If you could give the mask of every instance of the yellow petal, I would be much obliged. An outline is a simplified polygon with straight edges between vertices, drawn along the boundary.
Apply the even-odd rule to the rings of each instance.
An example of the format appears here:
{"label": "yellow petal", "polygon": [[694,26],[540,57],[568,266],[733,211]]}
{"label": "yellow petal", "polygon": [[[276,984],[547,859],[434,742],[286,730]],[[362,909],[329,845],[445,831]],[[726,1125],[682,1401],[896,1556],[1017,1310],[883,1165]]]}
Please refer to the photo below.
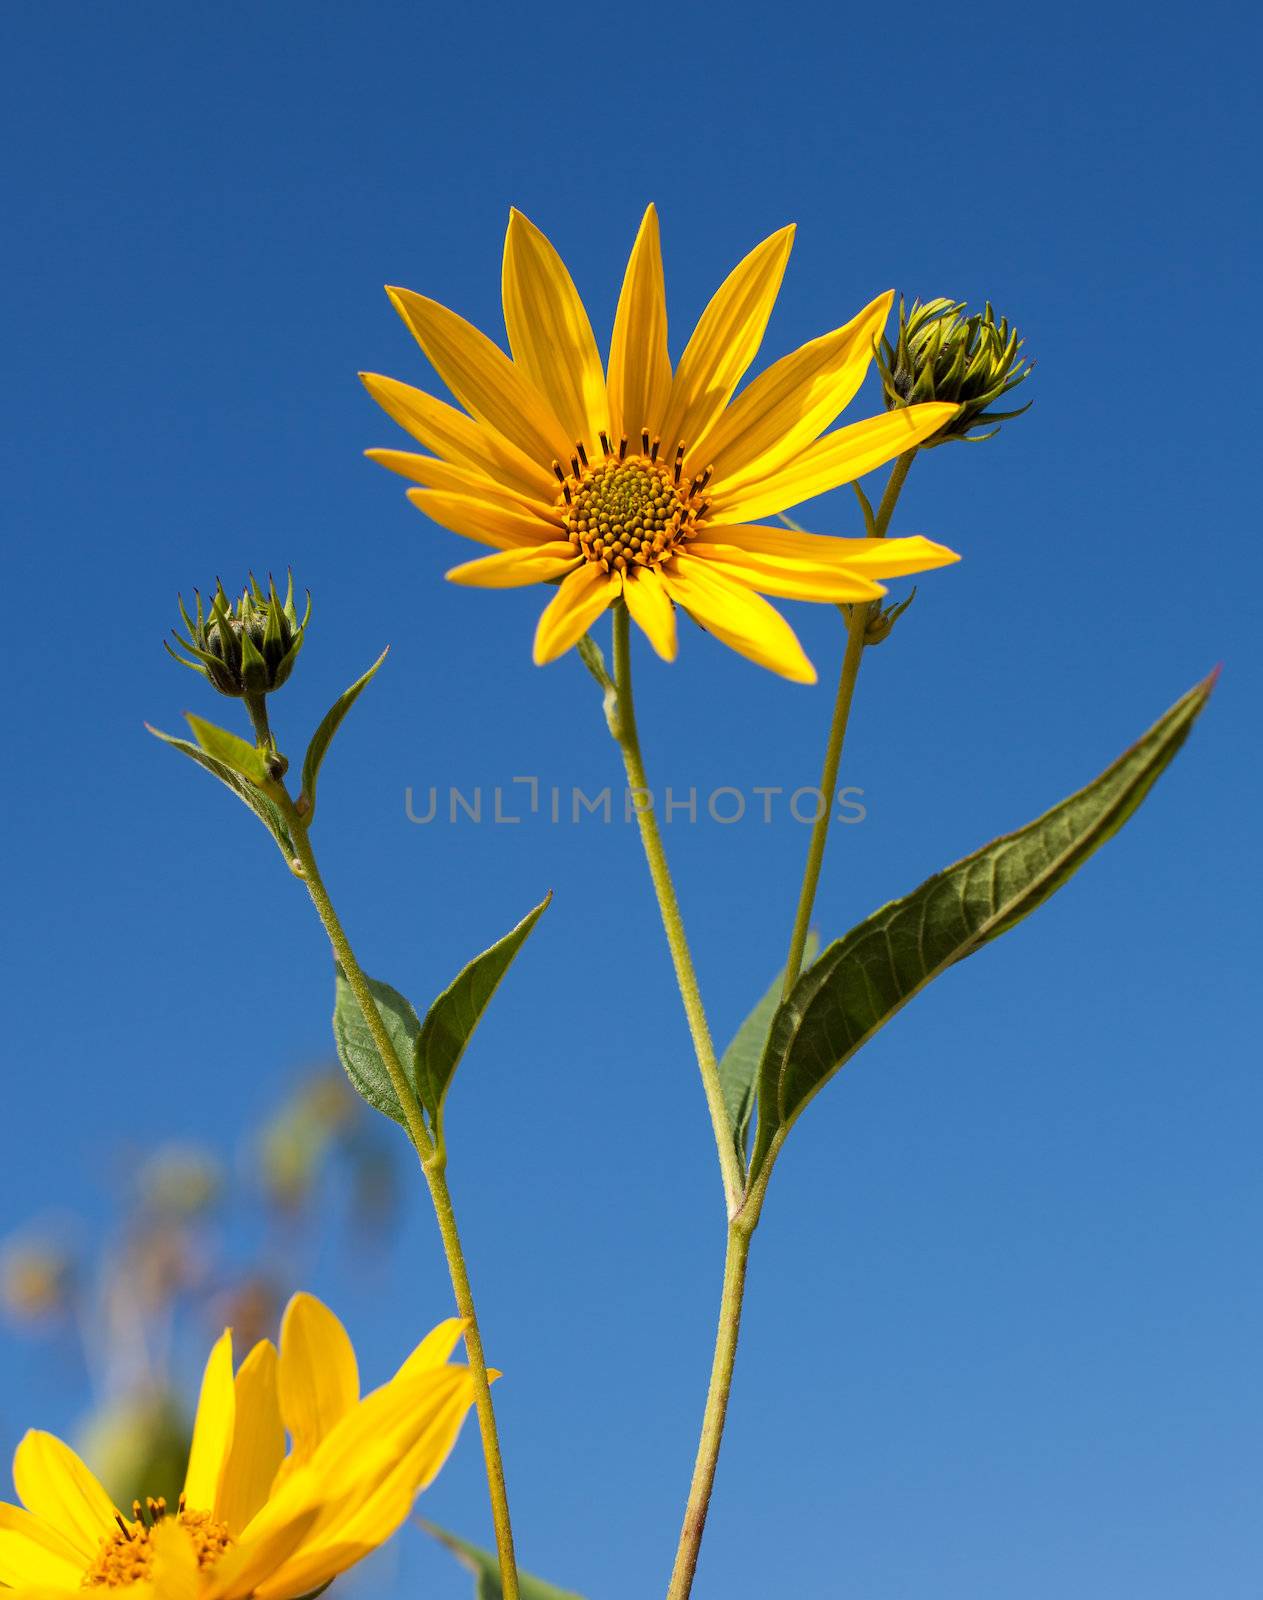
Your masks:
{"label": "yellow petal", "polygon": [[647,636],[655,652],[666,661],[675,661],[677,653],[677,633],[674,607],[663,585],[660,574],[655,569],[631,568],[624,577],[623,596],[632,618]]}
{"label": "yellow petal", "polygon": [[954,564],[962,558],[958,553],[943,545],[920,536],[902,538],[829,540],[830,544],[842,545],[840,559],[852,570],[874,578],[889,578],[910,575]]}
{"label": "yellow petal", "polygon": [[417,1376],[423,1372],[433,1370],[446,1364],[463,1335],[467,1322],[462,1318],[449,1318],[437,1325],[417,1346],[399,1368],[393,1382]]}
{"label": "yellow petal", "polygon": [[596,618],[617,598],[621,588],[621,580],[617,572],[605,573],[598,564],[585,561],[584,565],[564,579],[556,594],[540,617],[535,636],[534,661],[538,666],[554,660],[575,644]]}
{"label": "yellow petal", "polygon": [[836,562],[804,560],[800,557],[776,556],[745,551],[731,546],[690,541],[688,548],[690,557],[707,562],[708,569],[722,574],[762,593],[784,598],[818,602],[851,603],[879,598],[886,592],[880,585]]}
{"label": "yellow petal", "polygon": [[437,457],[387,449],[370,449],[363,452],[367,458],[395,473],[430,488],[492,500],[511,509],[530,510],[540,515],[552,510],[556,497],[520,492],[496,481],[478,468],[449,462]]}
{"label": "yellow petal", "polygon": [[701,463],[713,466],[716,484],[767,476],[791,460],[837,418],[855,396],[870,366],[875,341],[884,327],[893,299],[893,290],[877,298],[845,326],[807,344],[769,367],[748,385],[691,452],[692,471]]}
{"label": "yellow petal", "polygon": [[173,1520],[169,1519],[158,1523],[153,1532],[151,1545],[153,1560],[150,1586],[155,1600],[197,1600],[203,1586],[197,1556],[188,1533]]}
{"label": "yellow petal", "polygon": [[703,627],[741,655],[795,682],[814,683],[817,676],[788,623],[771,605],[741,583],[713,571],[707,563],[682,552],[660,570],[669,595]]}
{"label": "yellow petal", "polygon": [[706,307],[676,369],[662,429],[663,445],[669,457],[681,439],[690,445],[703,436],[727,403],[759,348],[782,279],[795,231],[791,226],[779,231],[754,249],[731,273]]}
{"label": "yellow petal", "polygon": [[[4,1591],[4,1600],[67,1600],[72,1593],[76,1600],[82,1600],[82,1590],[76,1587],[72,1592],[61,1586],[48,1584],[24,1585]],[[110,1600],[149,1600],[152,1593],[151,1586],[145,1583],[123,1586],[114,1590]]]}
{"label": "yellow petal", "polygon": [[235,1421],[231,1446],[214,1512],[236,1536],[264,1504],[286,1452],[285,1429],[279,1405],[276,1348],[266,1339],[255,1346],[242,1365],[235,1378]]}
{"label": "yellow petal", "polygon": [[13,1476],[18,1495],[28,1511],[60,1533],[87,1562],[97,1555],[101,1540],[115,1529],[116,1509],[105,1490],[74,1451],[50,1433],[32,1430],[23,1437],[14,1456]]}
{"label": "yellow petal", "polygon": [[[291,1504],[276,1497],[265,1510],[277,1503],[288,1505],[289,1513],[284,1519],[254,1533],[248,1529],[237,1544],[231,1547],[213,1570],[209,1583],[203,1586],[201,1600],[245,1600],[254,1593],[261,1582],[283,1568],[285,1562],[299,1550],[319,1521],[324,1508],[318,1500],[308,1496]],[[291,1481],[300,1489],[305,1485],[307,1469],[302,1469]]]}
{"label": "yellow petal", "polygon": [[445,575],[448,580],[461,585],[488,588],[508,588],[519,587],[562,578],[584,558],[566,541],[543,544],[532,550],[512,550],[459,565],[449,570]]}
{"label": "yellow petal", "polygon": [[294,1294],[282,1318],[277,1383],[280,1414],[291,1437],[291,1467],[305,1461],[359,1401],[359,1377],[355,1351],[343,1325],[330,1309],[309,1293]]}
{"label": "yellow petal", "polygon": [[599,434],[610,427],[604,373],[588,316],[568,272],[550,241],[523,215],[512,209],[505,241],[502,284],[505,324],[515,364],[522,368],[548,402],[568,436],[569,445],[563,462],[577,441],[582,440],[595,452]]}
{"label": "yellow petal", "polygon": [[[251,1570],[256,1584],[305,1542],[309,1547],[330,1537],[365,1505],[397,1468],[430,1436],[430,1431],[454,1404],[462,1416],[473,1400],[472,1380],[466,1367],[443,1366],[403,1381],[393,1381],[379,1388],[343,1416],[304,1465],[294,1471],[242,1533],[232,1566],[225,1560],[224,1588],[230,1599],[241,1590],[245,1570]],[[438,1470],[451,1444],[447,1434],[441,1451],[437,1445],[415,1464],[419,1480]],[[258,1552],[266,1546],[273,1555],[273,1566],[267,1568]],[[301,1538],[291,1542],[291,1530],[301,1525]],[[288,1551],[277,1560],[279,1551],[288,1542]]]}
{"label": "yellow petal", "polygon": [[667,311],[657,212],[652,204],[646,209],[628,264],[618,304],[610,348],[608,392],[612,432],[615,442],[623,435],[636,440],[646,428],[652,437],[659,433],[671,387],[672,376],[667,341]]}
{"label": "yellow petal", "polygon": [[471,415],[493,428],[536,463],[546,467],[555,458],[566,462],[575,442],[529,379],[496,345],[471,324],[438,303],[400,288],[387,291],[433,366],[457,400]]}
{"label": "yellow petal", "polygon": [[86,1563],[82,1551],[54,1527],[26,1511],[6,1503],[0,1503],[0,1584],[11,1587],[46,1586],[70,1590],[79,1589]]}
{"label": "yellow petal", "polygon": [[745,484],[716,483],[712,499],[714,516],[726,522],[743,522],[785,509],[852,481],[887,462],[937,431],[960,408],[934,402],[900,409],[844,427],[817,440],[788,465],[761,478],[752,478]]}
{"label": "yellow petal", "polygon": [[184,1488],[185,1495],[191,1508],[209,1511],[217,1504],[220,1484],[231,1447],[235,1420],[235,1396],[231,1329],[225,1331],[213,1347],[205,1367],[196,1415]]}
{"label": "yellow petal", "polygon": [[360,377],[371,396],[400,425],[440,457],[482,470],[506,486],[528,495],[553,497],[557,482],[550,469],[511,444],[497,432],[421,390],[375,373],[360,373]]}
{"label": "yellow petal", "polygon": [[562,532],[560,524],[498,503],[473,496],[426,490],[408,490],[407,498],[435,522],[472,540],[501,549],[529,549],[558,540]]}
{"label": "yellow petal", "polygon": [[257,1586],[256,1600],[296,1600],[340,1574],[386,1541],[407,1518],[417,1493],[431,1482],[452,1448],[472,1402],[472,1383],[454,1388],[440,1407],[433,1411],[412,1445],[396,1454],[375,1477],[369,1494],[352,1512],[325,1521],[282,1566]]}
{"label": "yellow petal", "polygon": [[702,530],[708,542],[768,556],[785,557],[845,567],[870,579],[902,576],[949,565],[961,559],[952,549],[920,536],[878,539],[834,537],[776,526],[707,524]]}

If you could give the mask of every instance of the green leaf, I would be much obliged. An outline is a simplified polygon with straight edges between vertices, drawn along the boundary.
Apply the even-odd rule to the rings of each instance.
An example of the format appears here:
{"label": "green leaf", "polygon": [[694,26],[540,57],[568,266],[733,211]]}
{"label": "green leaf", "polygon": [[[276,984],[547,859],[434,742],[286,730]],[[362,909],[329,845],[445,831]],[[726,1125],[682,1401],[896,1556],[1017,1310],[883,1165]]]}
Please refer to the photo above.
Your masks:
{"label": "green leaf", "polygon": [[317,778],[320,766],[336,732],[350,708],[385,660],[389,652],[388,646],[369,669],[342,694],[326,714],[309,743],[303,762],[301,791],[298,807],[309,825],[315,807]]}
{"label": "green leaf", "polygon": [[218,762],[234,771],[249,782],[267,790],[274,786],[264,753],[252,743],[231,732],[190,713],[186,713],[186,718],[201,749]]}
{"label": "green leaf", "polygon": [[[443,1100],[462,1055],[502,977],[552,898],[551,893],[508,934],[469,963],[429,1009],[423,1024],[405,996],[383,981],[366,979],[384,1025],[409,1084],[426,1113],[437,1138],[441,1125]],[[357,1092],[372,1106],[406,1127],[408,1123],[361,1009],[341,966],[337,968],[333,1024],[338,1056]]]}
{"label": "green leaf", "polygon": [[[340,964],[335,969],[335,1003],[333,1027],[338,1056],[353,1086],[368,1104],[407,1128],[407,1121],[362,1011]],[[409,1000],[389,985],[371,978],[367,980],[392,1046],[416,1090],[414,1060],[422,1026]]]}
{"label": "green leaf", "polygon": [[259,787],[243,778],[233,769],[191,742],[172,736],[146,723],[147,729],[156,737],[188,757],[215,776],[256,814],[272,834],[287,861],[292,861],[295,854],[294,844],[282,811]]}
{"label": "green leaf", "polygon": [[471,961],[432,1004],[423,1023],[416,1049],[416,1081],[424,1104],[436,1129],[440,1126],[443,1101],[465,1049],[490,1000],[517,953],[552,900],[552,892],[502,939]]}
{"label": "green leaf", "polygon": [[[503,1600],[503,1589],[497,1555],[462,1539],[430,1522],[422,1520],[421,1525],[441,1543],[476,1577],[475,1600]],[[518,1576],[521,1600],[582,1600],[581,1596],[519,1570]]]}
{"label": "green leaf", "polygon": [[1021,830],[994,841],[931,878],[905,898],[885,906],[826,950],[813,967],[799,979],[786,1003],[778,1008],[758,1072],[759,1125],[751,1171],[758,1172],[776,1131],[788,1128],[818,1091],[897,1011],[946,969],[1016,925],[1058,890],[1131,816],[1181,746],[1214,687],[1216,673],[1187,693],[1133,746],[1093,782]]}
{"label": "green leaf", "polygon": [[[720,1060],[718,1069],[725,1107],[742,1171],[746,1166],[749,1129],[754,1107],[758,1069],[781,997],[784,980],[784,968],[771,987],[742,1024]],[[803,971],[809,969],[816,959],[819,949],[819,937],[812,931],[806,942],[803,959]]]}

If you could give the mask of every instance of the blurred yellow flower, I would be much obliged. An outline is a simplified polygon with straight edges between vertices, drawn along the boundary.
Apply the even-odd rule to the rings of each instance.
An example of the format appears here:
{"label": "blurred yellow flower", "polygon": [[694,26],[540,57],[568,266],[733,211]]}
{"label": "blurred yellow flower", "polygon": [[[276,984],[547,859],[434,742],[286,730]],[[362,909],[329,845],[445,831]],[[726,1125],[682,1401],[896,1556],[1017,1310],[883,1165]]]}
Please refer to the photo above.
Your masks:
{"label": "blurred yellow flower", "polygon": [[675,659],[677,606],[737,652],[795,681],[814,682],[815,673],[788,624],[761,595],[829,602],[866,601],[884,593],[875,579],[923,571],[958,559],[952,551],[924,539],[855,540],[812,536],[754,521],[861,477],[936,432],[958,409],[942,402],[910,406],[821,435],[857,393],[894,298],[883,294],[849,323],[779,360],[732,399],[760,344],[790,254],[791,226],[765,240],[735,268],[708,304],[673,373],[668,353],[665,291],[656,212],[650,206],[633,247],[617,310],[607,369],[603,367],[585,309],[562,261],[544,235],[516,210],[510,215],[503,266],[503,301],[511,360],[478,330],[442,305],[406,290],[390,289],[390,298],[463,411],[388,377],[361,375],[373,398],[434,455],[371,449],[368,456],[422,485],[408,496],[437,523],[499,552],[448,572],[454,582],[494,588],[549,582],[560,584],[539,622],[533,655],[541,665],[572,647],[602,611],[621,597],[661,657]]}
{"label": "blurred yellow flower", "polygon": [[418,1490],[429,1484],[447,1457],[474,1396],[468,1368],[446,1364],[464,1327],[458,1319],[442,1323],[427,1336],[390,1381],[361,1400],[357,1365],[350,1339],[334,1314],[308,1294],[291,1300],[282,1324],[279,1355],[269,1340],[256,1344],[234,1376],[230,1330],[216,1342],[205,1369],[183,1494],[176,1509],[153,1499],[122,1515],[90,1470],[69,1447],[47,1432],[27,1432],[14,1457],[14,1484],[26,1510],[0,1502],[0,1581],[26,1600],[50,1600],[101,1587],[129,1590],[140,1600],[289,1600],[320,1588],[383,1543],[406,1519]]}

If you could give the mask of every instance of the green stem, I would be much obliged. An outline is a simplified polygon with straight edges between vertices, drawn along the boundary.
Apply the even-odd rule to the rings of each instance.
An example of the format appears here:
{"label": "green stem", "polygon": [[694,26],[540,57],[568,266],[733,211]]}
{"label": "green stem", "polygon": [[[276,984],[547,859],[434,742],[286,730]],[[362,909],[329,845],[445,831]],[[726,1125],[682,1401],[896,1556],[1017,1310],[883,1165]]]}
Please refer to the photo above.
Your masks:
{"label": "green stem", "polygon": [[664,927],[710,1113],[729,1212],[733,1214],[740,1204],[743,1182],[725,1108],[714,1047],[701,998],[700,990],[646,775],[636,722],[632,682],[629,612],[621,601],[613,611],[613,672],[616,696],[610,728],[621,750],[649,870]]}
{"label": "green stem", "polygon": [[[847,640],[819,786],[820,811],[813,825],[786,965],[782,996],[787,998],[800,974],[828,838],[839,768],[871,610],[871,602],[852,605],[847,624]],[[873,536],[885,538],[896,503],[917,452],[915,448],[898,457],[888,479],[874,522]]]}
{"label": "green stem", "polygon": [[[730,1217],[715,1348],[697,1455],[667,1600],[688,1600],[694,1580],[716,1472],[731,1391],[751,1238],[760,1216],[768,1180],[782,1141],[775,1139],[752,1188]],[[825,850],[833,798],[870,612],[868,603],[853,605],[848,620],[848,635],[821,780],[822,811],[813,828],[787,964],[784,992],[787,996],[799,975]],[[915,449],[897,458],[872,525],[874,536],[885,538],[899,494],[916,455]],[[621,692],[625,674],[618,670],[620,635],[617,614],[615,626],[616,681]],[[626,651],[626,616],[620,642]],[[635,738],[634,716],[630,731]]]}
{"label": "green stem", "polygon": [[422,1163],[433,1202],[459,1314],[466,1322],[464,1337],[475,1388],[476,1407],[488,1481],[504,1600],[519,1600],[519,1585],[508,1503],[506,1481],[486,1361],[468,1273],[446,1177],[446,1157],[442,1152]]}
{"label": "green stem", "polygon": [[687,1600],[692,1588],[711,1499],[733,1377],[752,1228],[735,1221],[729,1225],[720,1308],[713,1362],[695,1465],[678,1546],[666,1600]]}
{"label": "green stem", "polygon": [[416,1149],[432,1199],[459,1314],[465,1322],[464,1339],[475,1390],[476,1405],[485,1460],[504,1600],[519,1600],[519,1587],[501,1452],[483,1346],[468,1273],[445,1175],[446,1158],[427,1130],[421,1108],[384,1025],[367,980],[358,963],[321,876],[305,825],[291,804],[287,817],[301,873],[339,964],[361,1010],[404,1115],[408,1132]]}

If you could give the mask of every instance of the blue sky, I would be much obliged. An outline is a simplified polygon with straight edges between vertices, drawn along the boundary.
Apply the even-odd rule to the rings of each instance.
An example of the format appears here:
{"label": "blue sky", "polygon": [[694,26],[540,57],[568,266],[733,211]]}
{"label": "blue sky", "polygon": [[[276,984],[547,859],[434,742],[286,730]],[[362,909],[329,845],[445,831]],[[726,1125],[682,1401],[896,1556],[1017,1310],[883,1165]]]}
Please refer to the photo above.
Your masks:
{"label": "blue sky", "polygon": [[[1258,19],[1222,4],[968,9],[691,6],[669,12],[145,4],[9,8],[1,22],[7,243],[1,443],[6,491],[6,1097],[0,1223],[99,1207],[118,1151],[138,1139],[238,1140],[303,1064],[329,1050],[330,964],[310,908],[248,816],[141,730],[214,705],[159,649],[179,590],[289,565],[316,596],[312,637],[276,720],[292,746],[387,641],[394,650],[328,764],[318,835],[328,878],[366,966],[424,1002],[552,887],[557,896],[466,1059],[450,1110],[451,1167],[499,1390],[523,1563],[597,1600],[635,1600],[664,1586],[700,1415],[722,1250],[722,1219],[705,1115],[634,830],[621,825],[409,823],[404,790],[508,784],[519,774],[590,792],[619,777],[591,684],[573,656],[541,672],[528,659],[539,593],[455,591],[440,575],[468,547],[424,522],[361,450],[403,441],[357,385],[359,368],[432,381],[381,288],[398,282],[446,302],[497,337],[501,235],[511,203],[545,228],[569,263],[603,338],[640,212],[661,210],[674,354],[718,280],[757,239],[794,219],[798,241],[761,361],[840,323],[884,288],[994,302],[1027,334],[1035,408],[986,446],[937,450],[916,464],[895,525],[962,550],[864,668],[844,771],[869,815],[833,837],[817,913],[826,936],[1087,780],[1217,660],[1227,668],[1204,724],[1126,833],[1036,920],[943,979],[851,1066],[795,1132],[756,1240],[737,1388],[697,1593],[956,1600],[1257,1595],[1263,1403],[1259,1385],[1257,967],[1257,430],[1254,354]],[[641,727],[652,774],[680,790],[814,783],[840,644],[829,608],[790,607],[823,685],[783,684],[690,630],[673,668],[641,655]],[[715,1030],[726,1039],[782,961],[807,830],[783,815],[727,828],[677,817],[667,836]],[[340,1308],[376,1374],[449,1305],[441,1259],[418,1184],[392,1283],[374,1298],[331,1252],[307,1284]],[[0,1373],[0,1447],[31,1424],[70,1429],[86,1401],[36,1349],[8,1340]],[[488,1530],[472,1429],[425,1507],[475,1539]],[[463,1595],[465,1579],[413,1534],[378,1578],[401,1594]],[[858,532],[845,490],[799,513],[820,531]]]}

